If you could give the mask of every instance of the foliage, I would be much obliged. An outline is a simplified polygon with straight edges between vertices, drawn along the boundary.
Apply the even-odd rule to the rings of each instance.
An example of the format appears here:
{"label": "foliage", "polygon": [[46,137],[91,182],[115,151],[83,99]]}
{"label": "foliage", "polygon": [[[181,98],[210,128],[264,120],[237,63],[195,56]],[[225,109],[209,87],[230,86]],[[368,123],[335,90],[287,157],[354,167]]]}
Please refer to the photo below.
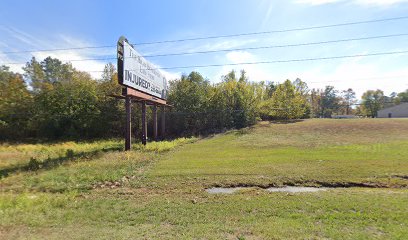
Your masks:
{"label": "foliage", "polygon": [[305,97],[306,94],[305,89],[305,85],[297,80],[297,85],[293,84],[290,80],[286,80],[284,83],[277,85],[277,86],[271,98],[264,102],[261,107],[263,116],[269,116],[270,119],[288,120],[291,119],[299,119],[303,117],[307,111],[308,107],[308,104]]}
{"label": "foliage", "polygon": [[174,107],[170,115],[169,133],[176,135],[201,134],[205,134],[225,129],[246,127],[255,123],[258,113],[257,109],[262,96],[263,89],[263,85],[249,82],[245,72],[243,70],[238,79],[234,70],[222,77],[222,82],[212,85],[197,72],[192,72],[187,76],[183,75],[180,79],[171,82],[169,96],[168,100]]}
{"label": "foliage", "polygon": [[0,66],[0,140],[9,139],[17,139],[23,137],[29,133],[30,118],[30,113],[32,105],[32,97],[21,75],[11,72],[8,67]]}
{"label": "foliage", "polygon": [[325,117],[331,117],[339,108],[339,99],[337,95],[338,91],[333,88],[335,87],[331,86],[326,86],[324,90],[320,100],[321,102],[321,109],[320,116]]}
{"label": "foliage", "polygon": [[[116,137],[123,136],[123,130],[125,126],[125,110],[123,102],[119,99],[112,97],[112,95],[120,96],[122,87],[118,83],[117,73],[116,69],[113,64],[110,63],[105,66],[104,71],[102,75],[102,79],[98,81],[96,86],[97,88],[97,99],[98,99],[96,108],[98,109],[99,113],[97,120],[97,122],[94,122],[96,129],[104,129],[104,132],[98,131],[96,135],[100,137]],[[137,113],[139,111],[133,111],[133,114]]]}
{"label": "foliage", "polygon": [[342,92],[342,103],[345,108],[346,109],[345,114],[348,115],[352,113],[352,109],[351,106],[356,103],[356,93],[352,90],[354,89],[348,88],[350,89],[344,90]]}
{"label": "foliage", "polygon": [[377,115],[378,110],[382,109],[384,106],[384,94],[382,90],[376,89],[378,90],[369,90],[364,93],[362,97],[362,110],[365,115],[371,117],[376,117]]}
{"label": "foliage", "polygon": [[[108,137],[118,137],[122,135],[124,111],[123,103],[109,95],[121,94],[121,88],[117,81],[116,68],[111,64],[106,64],[101,80],[95,80],[87,73],[76,70],[72,65],[53,58],[48,57],[39,63],[34,57],[23,68],[25,72],[24,76],[11,72],[7,67],[1,67],[0,72],[1,99],[0,104],[0,140],[14,140],[27,138],[54,139],[78,139]],[[26,86],[27,81],[31,87]]]}
{"label": "foliage", "polygon": [[[302,119],[313,117],[329,118],[337,114],[359,114],[369,116],[375,116],[377,109],[407,101],[407,91],[386,96],[380,92],[368,92],[363,97],[363,106],[356,108],[355,92],[351,89],[340,91],[331,86],[327,86],[323,89],[309,89],[307,84],[298,78],[292,82],[288,80],[282,83],[272,82],[251,82],[244,70],[238,73],[233,70],[221,77],[219,82],[210,81],[197,72],[192,72],[170,82],[168,101],[173,107],[166,110],[166,135],[172,137],[212,134],[230,129],[239,129],[254,125],[258,119],[268,120],[279,119],[279,120]],[[122,87],[118,83],[117,72],[113,64],[107,64],[100,78],[95,80],[88,73],[79,71],[69,63],[64,63],[57,58],[48,57],[41,61],[33,57],[23,68],[23,75],[12,72],[5,66],[0,67],[0,140],[11,140],[40,139],[45,140],[68,139],[115,138],[124,136],[125,112],[123,101],[115,97],[120,96]],[[132,106],[132,124],[135,135],[141,135],[140,106],[135,102]],[[147,108],[148,132],[152,132],[151,108]]]}
{"label": "foliage", "polygon": [[403,92],[398,93],[396,98],[395,101],[397,104],[403,102],[408,102],[408,89]]}
{"label": "foliage", "polygon": [[30,81],[34,92],[38,92],[52,89],[54,84],[59,82],[68,81],[72,79],[73,75],[76,71],[70,63],[62,63],[59,59],[48,57],[40,63],[33,57],[26,65],[23,69],[25,71],[25,75]]}
{"label": "foliage", "polygon": [[59,82],[54,84],[52,89],[40,92],[35,98],[37,105],[35,118],[38,125],[38,131],[37,135],[47,137],[52,139],[56,139],[64,137],[71,138],[77,138],[81,137],[88,138],[92,136],[97,136],[99,129],[95,129],[98,118],[99,112],[97,107],[98,99],[96,87],[96,82],[91,79],[89,75],[83,74],[75,74],[73,78],[69,81]]}
{"label": "foliage", "polygon": [[222,128],[242,128],[254,124],[258,113],[258,108],[262,95],[261,86],[258,84],[249,82],[249,81],[244,70],[242,70],[238,79],[234,70],[223,77],[222,82],[216,85],[217,90],[214,95],[213,101],[211,102],[213,110],[219,113],[214,117],[219,118]]}
{"label": "foliage", "polygon": [[206,124],[206,117],[201,117],[207,109],[209,98],[209,94],[212,88],[208,80],[205,80],[198,72],[192,72],[187,76],[183,75],[179,80],[171,81],[170,84],[170,89],[168,97],[168,101],[174,106],[174,110],[178,114],[172,114],[170,119],[171,132],[178,134],[190,133],[195,134],[201,132],[204,128]]}

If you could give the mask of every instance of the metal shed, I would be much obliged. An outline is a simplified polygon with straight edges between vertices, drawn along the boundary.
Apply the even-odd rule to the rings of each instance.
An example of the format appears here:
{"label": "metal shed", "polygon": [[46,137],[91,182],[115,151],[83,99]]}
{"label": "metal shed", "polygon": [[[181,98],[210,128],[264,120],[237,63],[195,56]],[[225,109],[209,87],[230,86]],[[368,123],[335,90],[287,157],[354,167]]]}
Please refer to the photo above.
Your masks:
{"label": "metal shed", "polygon": [[380,118],[408,118],[408,102],[404,103],[402,103],[398,105],[382,109],[377,112],[377,117]]}

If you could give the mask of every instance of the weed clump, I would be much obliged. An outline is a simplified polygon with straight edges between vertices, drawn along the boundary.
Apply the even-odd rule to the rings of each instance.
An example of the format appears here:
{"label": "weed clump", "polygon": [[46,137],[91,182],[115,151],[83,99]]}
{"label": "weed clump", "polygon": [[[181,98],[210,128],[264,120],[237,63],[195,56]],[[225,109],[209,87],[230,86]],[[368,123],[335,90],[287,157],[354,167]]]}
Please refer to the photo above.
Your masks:
{"label": "weed clump", "polygon": [[66,152],[66,156],[69,160],[70,159],[74,158],[74,150],[70,149],[67,149]]}
{"label": "weed clump", "polygon": [[41,164],[36,158],[32,157],[31,157],[29,162],[28,165],[28,169],[32,171],[35,171],[41,168]]}

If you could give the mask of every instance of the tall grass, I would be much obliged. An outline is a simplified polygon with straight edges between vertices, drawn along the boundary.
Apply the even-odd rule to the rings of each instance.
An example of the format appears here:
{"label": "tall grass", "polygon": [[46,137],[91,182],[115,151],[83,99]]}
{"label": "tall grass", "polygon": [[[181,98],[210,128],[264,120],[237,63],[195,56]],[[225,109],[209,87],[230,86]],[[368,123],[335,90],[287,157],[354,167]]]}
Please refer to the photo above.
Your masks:
{"label": "tall grass", "polygon": [[158,153],[168,151],[173,149],[178,146],[188,143],[196,142],[197,138],[179,138],[174,140],[168,141],[154,142],[150,142],[145,146],[141,144],[136,144],[133,146],[135,150],[139,150],[149,152],[156,152]]}
{"label": "tall grass", "polygon": [[81,154],[85,154],[100,151],[118,150],[122,148],[123,144],[120,140],[111,139],[109,140],[101,140],[89,142],[73,142],[73,141],[50,144],[10,144],[4,143],[0,145],[0,169],[13,166],[19,166],[27,164],[33,159],[40,163],[51,159],[68,157],[66,158],[72,158],[76,155]]}

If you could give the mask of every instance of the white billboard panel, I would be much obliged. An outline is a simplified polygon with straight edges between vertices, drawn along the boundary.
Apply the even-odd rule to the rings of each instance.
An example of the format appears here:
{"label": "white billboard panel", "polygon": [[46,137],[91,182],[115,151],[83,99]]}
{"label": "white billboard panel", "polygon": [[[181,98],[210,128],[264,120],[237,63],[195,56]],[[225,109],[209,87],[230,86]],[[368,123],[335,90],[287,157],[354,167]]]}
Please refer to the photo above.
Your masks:
{"label": "white billboard panel", "polygon": [[121,84],[148,94],[162,99],[166,99],[167,87],[167,81],[163,74],[152,64],[144,58],[127,42],[123,40],[123,70],[122,74],[123,81],[119,80]]}

